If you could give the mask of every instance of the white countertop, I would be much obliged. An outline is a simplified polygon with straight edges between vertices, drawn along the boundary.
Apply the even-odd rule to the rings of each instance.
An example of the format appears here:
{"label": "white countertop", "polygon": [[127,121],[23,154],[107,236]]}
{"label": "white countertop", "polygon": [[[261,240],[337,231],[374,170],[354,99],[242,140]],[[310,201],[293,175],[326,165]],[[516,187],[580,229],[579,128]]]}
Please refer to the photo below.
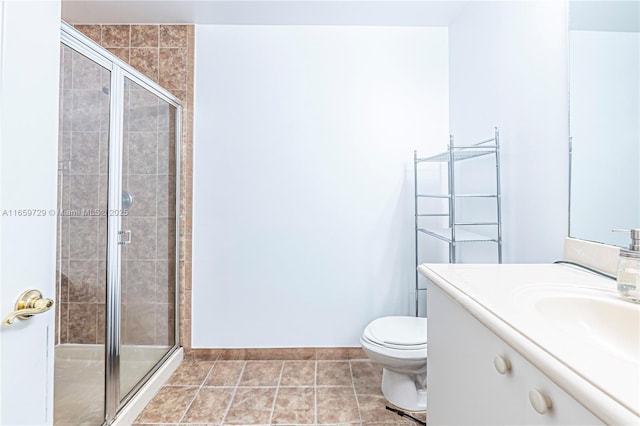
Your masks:
{"label": "white countertop", "polygon": [[559,299],[560,307],[551,315],[542,315],[534,306],[540,295],[588,295],[587,301],[596,298],[632,313],[630,318],[640,324],[640,306],[620,299],[616,291],[616,282],[576,267],[558,264],[488,265],[466,264],[423,264],[418,267],[419,272],[424,275],[574,398],[607,424],[640,424],[640,359],[636,358],[640,350],[640,338],[621,341],[616,329],[626,324],[615,324],[616,317],[592,317],[586,320],[573,316],[568,309],[563,319],[563,303],[576,303],[570,299]]}

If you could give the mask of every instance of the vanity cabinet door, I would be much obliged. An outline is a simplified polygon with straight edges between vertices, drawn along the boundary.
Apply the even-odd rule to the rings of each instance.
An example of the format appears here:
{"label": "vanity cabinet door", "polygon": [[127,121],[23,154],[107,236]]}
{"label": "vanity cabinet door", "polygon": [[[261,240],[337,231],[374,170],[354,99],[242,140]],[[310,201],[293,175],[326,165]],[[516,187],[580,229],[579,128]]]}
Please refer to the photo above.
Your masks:
{"label": "vanity cabinet door", "polygon": [[517,356],[514,360],[514,373],[523,378],[521,387],[522,393],[529,397],[530,391],[537,391],[548,399],[551,404],[549,411],[544,414],[537,413],[530,400],[528,403],[525,412],[524,424],[531,425],[553,425],[557,426],[572,425],[603,425],[605,424],[553,382],[538,369],[518,354]]}
{"label": "vanity cabinet door", "polygon": [[436,286],[428,282],[428,310],[429,314],[428,331],[427,384],[427,417],[429,425],[522,425],[523,413],[527,409],[528,399],[514,392],[517,378],[510,370],[501,375],[494,366],[494,356],[501,356],[508,361],[511,357],[511,352],[505,344],[465,311]]}
{"label": "vanity cabinet door", "polygon": [[[460,306],[435,285],[428,281],[428,310],[429,314],[428,333],[427,395],[428,421],[429,426],[444,425],[598,425],[604,424],[525,359]],[[544,415],[537,412],[531,402],[529,394],[532,390],[537,393],[539,404],[547,398],[550,402],[550,407]]]}

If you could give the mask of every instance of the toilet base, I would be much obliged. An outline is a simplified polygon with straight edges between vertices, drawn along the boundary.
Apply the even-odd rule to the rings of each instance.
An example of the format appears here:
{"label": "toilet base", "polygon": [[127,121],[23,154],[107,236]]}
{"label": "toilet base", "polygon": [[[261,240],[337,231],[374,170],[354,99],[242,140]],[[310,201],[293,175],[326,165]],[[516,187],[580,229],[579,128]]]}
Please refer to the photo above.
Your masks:
{"label": "toilet base", "polygon": [[425,411],[427,407],[426,390],[426,377],[418,379],[416,375],[404,374],[399,373],[383,368],[382,387],[383,394],[388,401],[398,407],[408,411]]}

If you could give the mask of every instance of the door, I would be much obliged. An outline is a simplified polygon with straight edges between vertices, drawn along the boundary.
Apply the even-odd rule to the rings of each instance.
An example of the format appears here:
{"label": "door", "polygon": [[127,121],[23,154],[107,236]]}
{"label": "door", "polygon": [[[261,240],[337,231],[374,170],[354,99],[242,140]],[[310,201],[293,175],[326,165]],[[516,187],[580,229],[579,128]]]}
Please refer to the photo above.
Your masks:
{"label": "door", "polygon": [[[0,12],[2,19],[0,66],[0,316],[4,317],[12,311],[16,300],[23,291],[33,288],[41,291],[45,297],[53,297],[55,289],[55,255],[58,104],[60,1],[36,1],[0,0]],[[16,320],[11,326],[0,326],[0,424],[52,424],[54,310],[52,310],[25,320]]]}
{"label": "door", "polygon": [[128,212],[122,218],[121,229],[126,229],[130,236],[128,244],[122,246],[121,278],[120,373],[120,398],[125,399],[141,380],[176,344],[175,334],[176,242],[176,184],[177,169],[176,156],[176,128],[177,108],[148,89],[125,76],[124,83],[123,157],[122,170],[123,206]]}
{"label": "door", "polygon": [[55,361],[54,424],[102,424],[105,418],[105,337],[107,262],[107,223],[110,112],[111,71],[88,57],[62,43],[60,49],[61,65],[58,164],[58,185],[57,278]]}

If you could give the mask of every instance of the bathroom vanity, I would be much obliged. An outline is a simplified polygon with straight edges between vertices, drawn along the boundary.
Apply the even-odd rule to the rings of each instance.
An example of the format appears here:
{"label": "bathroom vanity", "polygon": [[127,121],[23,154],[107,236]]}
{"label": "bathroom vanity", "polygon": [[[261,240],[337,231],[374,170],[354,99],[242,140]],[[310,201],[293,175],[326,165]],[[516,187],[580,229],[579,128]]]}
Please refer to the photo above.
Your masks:
{"label": "bathroom vanity", "polygon": [[487,425],[555,425],[640,424],[640,306],[618,298],[614,281],[575,267],[566,265],[506,265],[422,264],[417,270],[427,278],[428,337],[429,341],[427,379],[428,423],[432,425],[460,424]]}

